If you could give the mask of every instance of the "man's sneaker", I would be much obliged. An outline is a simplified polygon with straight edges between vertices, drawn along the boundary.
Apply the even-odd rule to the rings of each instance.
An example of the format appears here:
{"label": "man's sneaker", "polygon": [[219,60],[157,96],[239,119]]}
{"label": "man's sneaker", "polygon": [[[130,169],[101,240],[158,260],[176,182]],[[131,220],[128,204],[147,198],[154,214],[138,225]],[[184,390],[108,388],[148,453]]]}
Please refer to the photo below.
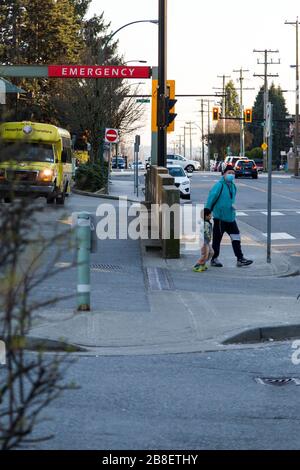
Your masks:
{"label": "man's sneaker", "polygon": [[243,259],[237,260],[237,267],[249,266],[250,265],[254,262],[253,261],[248,259],[242,258]]}
{"label": "man's sneaker", "polygon": [[203,265],[197,264],[193,267],[193,271],[196,272],[203,272],[207,270],[208,269],[206,265]]}
{"label": "man's sneaker", "polygon": [[217,259],[219,258],[214,258],[216,259],[212,259],[211,262],[211,266],[216,267],[223,267],[222,262],[221,264],[219,260]]}

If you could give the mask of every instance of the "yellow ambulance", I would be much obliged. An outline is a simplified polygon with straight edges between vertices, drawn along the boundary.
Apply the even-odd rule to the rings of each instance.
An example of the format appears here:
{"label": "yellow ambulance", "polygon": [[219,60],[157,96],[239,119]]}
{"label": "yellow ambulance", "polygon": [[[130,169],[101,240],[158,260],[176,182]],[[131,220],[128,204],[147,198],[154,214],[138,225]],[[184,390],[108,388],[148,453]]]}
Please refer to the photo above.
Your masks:
{"label": "yellow ambulance", "polygon": [[71,137],[68,131],[49,124],[29,122],[5,122],[0,125],[0,198],[8,202],[15,196],[46,197],[48,203],[64,204],[65,196],[70,193],[72,177],[72,160]]}

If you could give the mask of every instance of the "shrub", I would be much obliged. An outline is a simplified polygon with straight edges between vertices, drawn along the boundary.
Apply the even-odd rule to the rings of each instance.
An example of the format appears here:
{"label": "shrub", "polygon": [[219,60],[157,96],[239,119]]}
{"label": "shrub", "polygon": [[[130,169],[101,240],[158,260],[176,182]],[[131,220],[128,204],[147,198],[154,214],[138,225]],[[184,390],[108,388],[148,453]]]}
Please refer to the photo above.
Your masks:
{"label": "shrub", "polygon": [[105,187],[107,182],[108,166],[106,162],[101,166],[99,162],[95,163],[87,162],[87,163],[80,165],[76,171],[75,178],[75,185],[77,189],[88,191],[95,192]]}

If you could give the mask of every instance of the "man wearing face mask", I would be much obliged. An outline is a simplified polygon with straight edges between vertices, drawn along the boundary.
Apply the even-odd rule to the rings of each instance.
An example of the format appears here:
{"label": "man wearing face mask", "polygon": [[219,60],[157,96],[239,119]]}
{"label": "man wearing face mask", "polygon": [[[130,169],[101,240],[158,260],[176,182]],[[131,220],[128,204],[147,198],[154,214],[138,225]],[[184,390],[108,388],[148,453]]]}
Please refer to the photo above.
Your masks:
{"label": "man wearing face mask", "polygon": [[214,219],[213,238],[212,248],[215,252],[211,261],[211,266],[218,267],[224,267],[218,259],[222,237],[225,232],[230,236],[234,253],[237,259],[237,267],[250,266],[254,261],[244,258],[241,247],[241,239],[239,229],[236,222],[236,212],[234,206],[237,190],[234,183],[235,173],[231,165],[227,165],[223,172],[223,176],[219,182],[214,185],[209,194],[205,208],[209,209],[213,214]]}

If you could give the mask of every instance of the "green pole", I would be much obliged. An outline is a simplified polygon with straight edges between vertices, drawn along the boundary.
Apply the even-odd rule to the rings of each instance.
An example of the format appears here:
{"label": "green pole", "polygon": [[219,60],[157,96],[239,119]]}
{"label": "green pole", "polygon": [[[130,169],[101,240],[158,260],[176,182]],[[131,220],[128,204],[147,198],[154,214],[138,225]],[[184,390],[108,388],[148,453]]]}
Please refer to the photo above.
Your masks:
{"label": "green pole", "polygon": [[78,278],[77,287],[77,311],[90,311],[90,264],[91,242],[91,227],[90,214],[82,212],[77,215],[77,245],[78,249],[77,258]]}

